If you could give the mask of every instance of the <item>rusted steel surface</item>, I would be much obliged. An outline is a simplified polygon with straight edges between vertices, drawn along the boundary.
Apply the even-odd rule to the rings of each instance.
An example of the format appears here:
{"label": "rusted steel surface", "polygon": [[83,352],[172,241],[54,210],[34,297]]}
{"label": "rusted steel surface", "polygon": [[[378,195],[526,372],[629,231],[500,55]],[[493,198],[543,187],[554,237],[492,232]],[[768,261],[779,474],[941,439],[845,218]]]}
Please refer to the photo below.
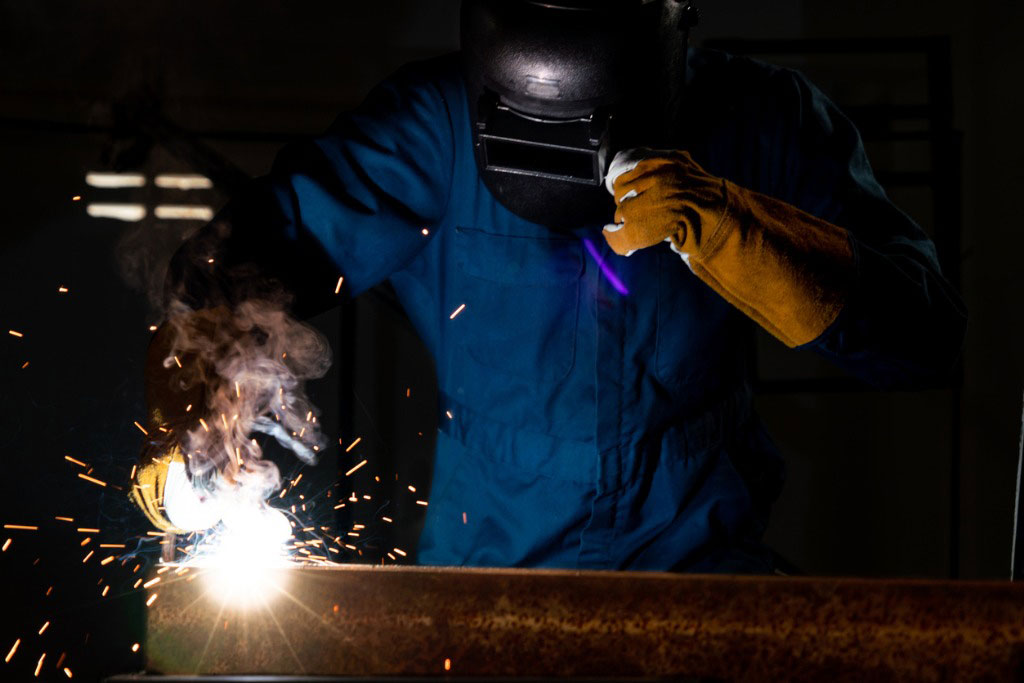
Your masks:
{"label": "rusted steel surface", "polygon": [[717,577],[667,574],[516,570],[342,567],[282,570],[280,591],[262,607],[242,609],[209,596],[205,580],[166,582],[149,611],[146,651],[149,670],[164,673],[226,673],[380,675],[642,677],[695,676],[731,680],[1022,680],[1024,670],[1024,585],[1005,583],[758,577]]}

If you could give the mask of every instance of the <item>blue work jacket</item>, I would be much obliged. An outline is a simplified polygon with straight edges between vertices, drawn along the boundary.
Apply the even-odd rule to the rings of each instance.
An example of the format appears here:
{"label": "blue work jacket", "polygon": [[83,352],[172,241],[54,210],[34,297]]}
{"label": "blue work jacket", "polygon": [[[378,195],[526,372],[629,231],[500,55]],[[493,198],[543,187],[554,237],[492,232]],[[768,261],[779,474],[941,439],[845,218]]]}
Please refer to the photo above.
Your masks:
{"label": "blue work jacket", "polygon": [[[783,480],[783,462],[752,412],[747,362],[753,323],[693,275],[665,244],[623,258],[609,251],[598,224],[567,235],[519,218],[497,202],[481,180],[473,154],[466,92],[455,55],[405,67],[375,89],[358,109],[343,116],[321,137],[284,148],[269,175],[251,184],[198,239],[175,259],[174,274],[198,300],[210,248],[217,252],[220,286],[242,290],[230,269],[251,261],[296,292],[300,306],[313,288],[326,294],[340,270],[352,295],[388,279],[436,363],[441,405],[432,492],[418,557],[424,564],[768,572],[772,561],[760,539]],[[966,318],[958,297],[941,276],[932,244],[919,227],[890,203],[873,176],[855,128],[821,93],[796,72],[712,51],[690,50],[684,135],[687,149],[708,172],[785,201],[850,231],[858,266],[857,284],[836,324],[807,347],[878,386],[906,386],[940,377],[952,365],[961,343]]]}

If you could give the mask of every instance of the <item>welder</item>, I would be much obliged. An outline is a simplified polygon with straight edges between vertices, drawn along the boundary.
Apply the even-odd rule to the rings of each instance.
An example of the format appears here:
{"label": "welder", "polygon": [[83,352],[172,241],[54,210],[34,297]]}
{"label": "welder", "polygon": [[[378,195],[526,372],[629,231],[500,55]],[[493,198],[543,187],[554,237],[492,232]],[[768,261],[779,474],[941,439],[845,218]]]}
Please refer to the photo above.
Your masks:
{"label": "welder", "polygon": [[[306,315],[332,305],[331,285],[340,273],[350,295],[388,280],[437,365],[440,419],[431,496],[418,556],[423,564],[771,572],[772,555],[762,542],[770,508],[783,483],[783,462],[751,408],[749,353],[755,323],[792,348],[812,351],[879,388],[905,388],[941,382],[956,360],[967,324],[964,306],[939,269],[933,245],[921,229],[890,202],[874,178],[855,126],[799,72],[686,45],[696,14],[688,0],[464,0],[461,53],[407,66],[375,88],[360,107],[341,116],[322,137],[285,147],[268,175],[255,181],[174,256],[168,290],[201,317],[214,307],[223,312],[274,284],[295,294],[294,311]],[[160,500],[168,466],[156,460],[143,467],[137,495],[154,523],[169,528]]]}

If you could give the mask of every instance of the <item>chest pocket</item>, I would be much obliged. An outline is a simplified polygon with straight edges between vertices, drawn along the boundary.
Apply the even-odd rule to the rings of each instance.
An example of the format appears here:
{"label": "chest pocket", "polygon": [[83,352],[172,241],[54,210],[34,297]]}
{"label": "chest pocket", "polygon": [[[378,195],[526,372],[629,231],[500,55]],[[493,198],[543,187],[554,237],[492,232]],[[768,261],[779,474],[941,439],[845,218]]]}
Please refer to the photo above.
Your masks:
{"label": "chest pocket", "polygon": [[689,271],[677,254],[665,249],[659,254],[658,269],[659,286],[656,355],[656,371],[660,380],[668,386],[701,384],[710,375],[717,376],[722,373],[722,365],[734,352],[735,335],[731,331],[736,322],[736,315],[730,305]]}
{"label": "chest pocket", "polygon": [[529,237],[490,234],[477,229],[460,227],[456,229],[456,258],[459,278],[455,295],[467,305],[460,337],[465,352],[475,363],[490,369],[516,376],[523,381],[557,382],[568,374],[574,362],[583,257],[580,243],[572,237]]}

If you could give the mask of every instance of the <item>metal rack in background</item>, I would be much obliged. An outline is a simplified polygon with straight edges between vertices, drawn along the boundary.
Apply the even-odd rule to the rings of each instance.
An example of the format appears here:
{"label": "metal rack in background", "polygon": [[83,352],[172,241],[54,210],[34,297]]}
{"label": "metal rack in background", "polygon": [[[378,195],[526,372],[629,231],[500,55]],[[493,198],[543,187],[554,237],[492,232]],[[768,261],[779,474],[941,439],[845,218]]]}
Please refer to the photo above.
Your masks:
{"label": "metal rack in background", "polygon": [[[959,288],[961,284],[962,222],[962,134],[953,128],[953,98],[951,41],[948,36],[905,38],[760,40],[720,39],[704,41],[703,46],[738,55],[764,57],[771,62],[773,57],[799,57],[811,62],[815,56],[844,55],[868,57],[882,55],[916,55],[925,58],[926,101],[912,104],[836,102],[854,123],[866,143],[927,142],[929,152],[928,167],[920,170],[876,172],[876,178],[884,188],[909,187],[927,188],[931,191],[932,235],[943,272],[948,280]],[[951,442],[949,524],[949,574],[952,579],[959,576],[960,535],[961,407],[963,368],[959,363],[945,387],[951,392],[950,405]],[[758,375],[756,351],[753,360],[756,394],[850,393],[873,391],[872,387],[853,377],[805,377],[763,379]],[[905,124],[915,122],[922,124],[912,129]]]}

